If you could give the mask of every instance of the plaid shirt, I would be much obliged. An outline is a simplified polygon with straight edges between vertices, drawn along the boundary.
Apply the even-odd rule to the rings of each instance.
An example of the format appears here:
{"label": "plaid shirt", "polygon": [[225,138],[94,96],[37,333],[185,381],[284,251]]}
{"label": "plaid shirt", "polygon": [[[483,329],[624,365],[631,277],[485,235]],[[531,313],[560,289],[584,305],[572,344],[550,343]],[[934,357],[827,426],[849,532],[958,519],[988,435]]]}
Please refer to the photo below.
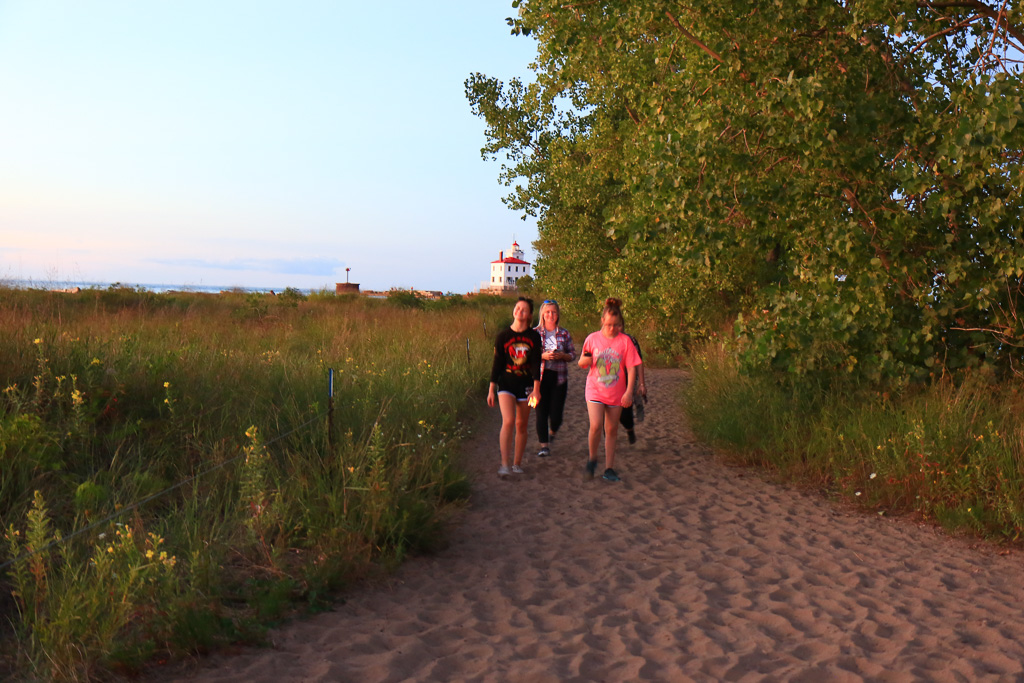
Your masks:
{"label": "plaid shirt", "polygon": [[[565,328],[557,327],[556,331],[554,332],[558,351],[569,354],[570,358],[566,361],[562,360],[542,360],[541,376],[543,377],[544,371],[549,369],[557,373],[557,384],[566,384],[568,376],[567,362],[574,360],[576,356],[574,344],[570,333]],[[547,333],[542,324],[534,328],[541,336],[543,342]]]}

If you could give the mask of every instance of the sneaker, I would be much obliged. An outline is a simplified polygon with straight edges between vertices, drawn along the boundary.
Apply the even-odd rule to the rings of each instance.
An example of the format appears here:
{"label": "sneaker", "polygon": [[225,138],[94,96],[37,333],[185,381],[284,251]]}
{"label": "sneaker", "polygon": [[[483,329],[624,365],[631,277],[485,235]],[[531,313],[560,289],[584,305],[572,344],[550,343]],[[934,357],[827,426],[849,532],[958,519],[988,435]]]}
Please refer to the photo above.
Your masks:
{"label": "sneaker", "polygon": [[585,467],[585,474],[588,479],[592,479],[595,475],[597,464],[597,460],[588,460]]}
{"label": "sneaker", "polygon": [[550,451],[548,447],[541,447],[538,453],[538,457],[547,457],[550,455]]}
{"label": "sneaker", "polygon": [[628,442],[630,444],[635,444],[637,439],[636,434],[634,430],[627,430]]}
{"label": "sneaker", "polygon": [[602,478],[608,481],[620,481],[620,478],[614,470],[608,467],[604,472]]}
{"label": "sneaker", "polygon": [[506,466],[500,466],[498,472],[499,478],[506,478],[510,473],[510,469]]}
{"label": "sneaker", "polygon": [[515,474],[523,474],[524,470],[518,465],[513,465],[511,469],[511,472]]}

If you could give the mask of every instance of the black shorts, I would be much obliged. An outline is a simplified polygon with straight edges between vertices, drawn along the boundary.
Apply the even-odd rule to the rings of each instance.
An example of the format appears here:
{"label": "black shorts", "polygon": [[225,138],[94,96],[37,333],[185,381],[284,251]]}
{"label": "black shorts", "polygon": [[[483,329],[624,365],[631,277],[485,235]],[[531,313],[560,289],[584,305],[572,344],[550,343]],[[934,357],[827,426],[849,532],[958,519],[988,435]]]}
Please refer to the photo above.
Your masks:
{"label": "black shorts", "polygon": [[622,408],[621,403],[617,404],[608,404],[600,401],[594,400],[589,400],[586,402],[596,404],[611,408]]}
{"label": "black shorts", "polygon": [[514,395],[517,401],[526,401],[533,389],[533,382],[529,379],[520,379],[513,376],[503,375],[497,380],[497,393],[504,393]]}

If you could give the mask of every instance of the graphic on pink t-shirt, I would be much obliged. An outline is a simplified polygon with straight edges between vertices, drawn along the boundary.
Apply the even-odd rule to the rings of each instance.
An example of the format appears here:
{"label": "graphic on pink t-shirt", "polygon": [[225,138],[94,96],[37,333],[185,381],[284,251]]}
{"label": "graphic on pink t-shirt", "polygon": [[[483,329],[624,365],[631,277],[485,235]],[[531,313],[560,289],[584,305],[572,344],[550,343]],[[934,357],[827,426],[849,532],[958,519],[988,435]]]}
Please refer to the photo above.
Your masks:
{"label": "graphic on pink t-shirt", "polygon": [[600,352],[600,356],[596,357],[595,361],[597,365],[597,379],[604,387],[608,387],[616,383],[619,378],[619,372],[621,364],[621,358],[614,348],[609,347]]}
{"label": "graphic on pink t-shirt", "polygon": [[619,405],[628,385],[626,368],[638,366],[641,361],[632,342],[626,334],[620,334],[610,340],[599,331],[588,336],[584,344],[583,351],[592,353],[594,360],[587,377],[586,394],[586,401],[595,401],[609,405]]}

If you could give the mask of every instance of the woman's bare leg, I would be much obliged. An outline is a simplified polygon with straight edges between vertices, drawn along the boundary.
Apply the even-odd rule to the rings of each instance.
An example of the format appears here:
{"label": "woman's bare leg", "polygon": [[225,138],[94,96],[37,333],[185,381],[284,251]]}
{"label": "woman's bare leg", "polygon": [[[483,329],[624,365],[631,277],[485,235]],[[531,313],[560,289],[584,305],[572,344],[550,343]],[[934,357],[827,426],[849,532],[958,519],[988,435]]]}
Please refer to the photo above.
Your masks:
{"label": "woman's bare leg", "polygon": [[605,407],[603,404],[587,401],[587,407],[590,425],[588,437],[589,461],[596,461],[602,433],[604,429],[605,411]]}
{"label": "woman's bare leg", "polygon": [[528,429],[528,424],[530,408],[526,401],[517,401],[515,420],[515,438],[514,459],[513,464],[517,466],[521,465],[522,460],[526,445]]}
{"label": "woman's bare leg", "polygon": [[612,469],[614,464],[616,449],[617,434],[622,407],[620,406],[604,406],[605,410],[604,419],[605,445],[606,469]]}
{"label": "woman's bare leg", "polygon": [[517,401],[513,395],[506,393],[498,393],[498,400],[502,418],[502,424],[499,439],[499,443],[501,458],[501,464],[504,468],[509,466],[509,459],[512,454],[517,418]]}

